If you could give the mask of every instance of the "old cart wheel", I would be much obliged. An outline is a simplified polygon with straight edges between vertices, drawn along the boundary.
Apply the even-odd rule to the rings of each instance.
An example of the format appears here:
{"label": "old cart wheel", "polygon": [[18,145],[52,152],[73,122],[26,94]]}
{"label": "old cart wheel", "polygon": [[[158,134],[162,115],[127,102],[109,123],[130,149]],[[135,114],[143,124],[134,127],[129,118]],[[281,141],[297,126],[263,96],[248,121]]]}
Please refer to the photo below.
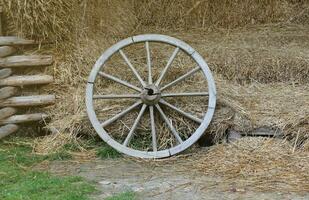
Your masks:
{"label": "old cart wheel", "polygon": [[[184,42],[169,36],[154,34],[148,34],[134,36],[123,40],[115,44],[102,54],[95,64],[89,76],[86,91],[86,103],[88,116],[95,130],[104,141],[117,150],[128,155],[143,158],[161,158],[170,156],[178,153],[186,149],[196,142],[206,130],[213,116],[216,103],[216,95],[215,84],[211,72],[203,58],[190,46]],[[203,118],[199,118],[168,102],[169,99],[179,97],[196,97],[198,96],[206,98],[205,105],[208,101],[207,111],[203,114]],[[101,111],[95,109],[94,102],[107,99],[112,100],[126,99],[135,100],[135,103],[127,107],[113,116],[104,121],[99,120],[97,113]],[[105,63],[115,54],[119,54],[128,67],[133,73],[126,76],[133,76],[139,81],[140,87],[105,72]],[[170,68],[173,61],[177,55],[181,51],[196,63],[196,67],[163,86],[162,81]],[[207,82],[207,92],[180,92],[172,93],[166,92],[167,89],[185,80],[200,70],[201,70],[204,78]],[[153,80],[152,69],[153,71],[151,48],[153,43],[164,45],[168,45],[174,48],[173,52],[167,61],[156,80]],[[119,120],[132,111],[139,108],[139,112],[129,130],[123,139],[116,139],[107,131],[106,127]],[[183,138],[168,117],[165,108],[170,109],[199,125],[188,138]],[[145,66],[144,70],[147,70],[147,76],[142,78],[125,53],[124,48],[130,46],[140,44],[144,45],[143,50],[145,53]],[[151,132],[149,137],[151,141],[149,143],[151,147],[145,150],[136,149],[128,145],[138,136],[135,133],[141,119],[148,117]],[[105,79],[121,85],[136,92],[129,93],[125,91],[121,94],[96,94],[94,88],[99,79]],[[155,116],[159,116],[164,123],[175,140],[175,144],[165,149],[159,149],[157,142],[157,124]]]}

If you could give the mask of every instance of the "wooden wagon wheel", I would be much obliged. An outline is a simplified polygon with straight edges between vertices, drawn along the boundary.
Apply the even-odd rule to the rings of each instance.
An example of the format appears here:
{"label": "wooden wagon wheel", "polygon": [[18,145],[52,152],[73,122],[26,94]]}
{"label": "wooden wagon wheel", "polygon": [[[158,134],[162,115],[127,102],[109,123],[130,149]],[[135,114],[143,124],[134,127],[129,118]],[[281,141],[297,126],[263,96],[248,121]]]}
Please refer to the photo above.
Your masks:
{"label": "wooden wagon wheel", "polygon": [[[198,52],[197,52],[190,46],[184,42],[169,36],[154,34],[147,34],[130,37],[115,44],[102,54],[95,64],[89,76],[86,91],[86,103],[88,116],[95,130],[104,141],[117,150],[125,154],[136,157],[145,158],[161,158],[170,156],[178,153],[186,149],[196,142],[206,130],[213,116],[216,103],[216,92],[214,80],[207,64]],[[205,96],[208,100],[208,107],[203,119],[201,119],[167,102],[166,98],[180,97],[178,96]],[[127,99],[125,98],[137,100],[134,104],[128,107],[112,117],[104,121],[99,121],[94,105],[94,100],[103,99]],[[104,65],[112,56],[112,55],[119,53],[127,65],[141,84],[141,88],[114,76],[104,72]],[[185,54],[193,59],[197,67],[167,84],[162,85],[162,81],[179,51],[183,51]],[[153,80],[151,55],[150,51],[152,43],[162,43],[173,46],[174,50],[157,80]],[[190,76],[202,69],[203,77],[207,80],[208,88],[208,92],[165,93],[166,89],[172,87]],[[145,116],[145,112],[148,108],[150,121],[149,127],[151,128],[151,143],[152,147],[146,151],[132,148],[128,145],[132,140],[136,129],[142,117]],[[141,107],[139,112],[135,120],[128,133],[123,141],[118,141],[106,131],[105,127],[113,123],[126,115],[134,109]],[[163,107],[168,107],[181,115],[199,124],[198,128],[193,132],[189,138],[183,140],[180,135],[167,116]],[[123,48],[134,45],[138,43],[145,43],[145,55],[146,55],[148,75],[143,79],[125,54]],[[158,149],[157,145],[156,124],[154,114],[159,115],[166,124],[175,139],[178,143],[167,149]],[[99,95],[94,93],[94,87],[97,79],[107,79],[121,85],[137,91],[137,94],[126,94],[129,92],[123,92],[123,94],[115,94]]]}

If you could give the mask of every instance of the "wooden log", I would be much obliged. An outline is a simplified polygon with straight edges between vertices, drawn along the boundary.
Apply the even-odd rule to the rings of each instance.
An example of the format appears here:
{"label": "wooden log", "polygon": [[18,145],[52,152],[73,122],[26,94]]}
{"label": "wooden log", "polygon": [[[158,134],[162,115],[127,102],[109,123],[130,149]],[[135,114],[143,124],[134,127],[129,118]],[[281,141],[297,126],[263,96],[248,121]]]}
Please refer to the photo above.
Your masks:
{"label": "wooden log", "polygon": [[0,120],[3,119],[7,118],[15,114],[17,111],[15,108],[10,107],[6,107],[1,109],[0,110]]}
{"label": "wooden log", "polygon": [[30,55],[28,56],[22,55],[18,56],[12,56],[0,59],[0,67],[25,67],[38,66],[42,66],[51,65],[53,62],[53,57],[49,55]]}
{"label": "wooden log", "polygon": [[3,9],[1,5],[0,8],[0,36],[4,35],[3,34],[3,29],[2,25],[3,17]]}
{"label": "wooden log", "polygon": [[5,125],[1,127],[0,128],[0,139],[1,139],[17,131],[19,127],[17,125],[13,124],[9,124]]}
{"label": "wooden log", "polygon": [[14,107],[29,106],[39,106],[53,104],[55,101],[55,96],[53,95],[38,95],[34,96],[27,96],[13,97],[6,99],[1,102],[0,103],[0,107],[6,107],[10,106]]}
{"label": "wooden log", "polygon": [[0,46],[8,46],[13,45],[11,46],[18,45],[26,45],[35,44],[35,41],[33,40],[29,40],[21,38],[14,36],[0,36]]}
{"label": "wooden log", "polygon": [[0,79],[2,79],[8,77],[12,74],[12,70],[9,68],[3,68],[5,69],[0,69]]}
{"label": "wooden log", "polygon": [[[4,87],[0,89],[0,100],[6,99],[10,97],[11,97],[17,93],[18,89],[15,87]],[[0,103],[1,105],[1,101]]]}
{"label": "wooden log", "polygon": [[28,114],[18,115],[14,115],[8,118],[1,120],[0,121],[0,125],[7,124],[14,124],[30,122],[36,121],[40,121],[48,117],[46,114],[42,113],[37,113],[33,114]]}
{"label": "wooden log", "polygon": [[53,81],[53,77],[49,75],[26,75],[24,76],[11,76],[5,79],[0,80],[0,86],[19,86],[30,85],[41,84],[45,84],[52,83]]}
{"label": "wooden log", "polygon": [[5,57],[11,55],[16,52],[16,49],[14,47],[8,46],[0,46],[0,57]]}

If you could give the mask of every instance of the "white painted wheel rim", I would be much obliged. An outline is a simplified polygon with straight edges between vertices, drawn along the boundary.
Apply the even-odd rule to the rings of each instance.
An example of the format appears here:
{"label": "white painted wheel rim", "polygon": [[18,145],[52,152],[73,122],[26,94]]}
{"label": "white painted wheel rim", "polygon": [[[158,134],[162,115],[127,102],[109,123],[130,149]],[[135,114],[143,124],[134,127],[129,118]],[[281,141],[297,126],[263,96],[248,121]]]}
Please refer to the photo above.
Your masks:
{"label": "white painted wheel rim", "polygon": [[[131,156],[142,158],[162,158],[171,156],[183,151],[195,143],[202,135],[206,130],[213,116],[216,104],[216,90],[214,80],[210,70],[207,64],[198,52],[197,52],[190,46],[184,42],[175,38],[169,36],[156,34],[147,34],[143,35],[139,35],[135,36],[122,40],[109,48],[104,52],[96,62],[89,76],[87,85],[86,90],[86,101],[87,113],[90,120],[94,128],[100,137],[108,144],[118,151]],[[191,136],[180,144],[171,148],[163,150],[153,151],[148,152],[134,149],[131,148],[119,143],[110,136],[104,129],[98,119],[95,112],[93,104],[93,93],[94,83],[96,78],[98,74],[101,70],[105,62],[115,53],[119,50],[127,46],[135,43],[146,42],[157,42],[166,43],[179,48],[183,51],[190,55],[193,59],[201,68],[203,73],[207,80],[208,88],[208,93],[209,97],[208,102],[208,109],[204,116],[201,124]]]}

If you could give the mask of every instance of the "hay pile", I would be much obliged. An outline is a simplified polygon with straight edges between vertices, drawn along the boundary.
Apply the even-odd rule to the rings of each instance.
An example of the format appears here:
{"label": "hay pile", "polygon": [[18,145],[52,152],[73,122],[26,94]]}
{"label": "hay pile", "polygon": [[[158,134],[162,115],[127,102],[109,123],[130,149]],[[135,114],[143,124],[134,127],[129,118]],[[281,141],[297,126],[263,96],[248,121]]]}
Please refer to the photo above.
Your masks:
{"label": "hay pile", "polygon": [[256,83],[245,86],[241,86],[225,82],[219,82],[218,86],[221,90],[219,94],[219,102],[224,105],[234,109],[234,116],[229,120],[223,121],[223,124],[228,124],[228,128],[245,133],[261,127],[269,127],[280,132],[281,131],[299,147],[309,143],[308,141],[309,137],[309,109],[306,103],[309,98],[309,84],[295,86],[297,85],[283,83],[269,84],[262,84]]}
{"label": "hay pile", "polygon": [[[309,70],[308,65],[309,59],[308,44],[308,1],[271,1],[267,0],[259,1],[224,1],[219,3],[211,0],[203,1],[194,0],[188,1],[152,1],[130,0],[124,1],[116,0],[46,1],[42,0],[24,1],[19,0],[13,1],[1,0],[7,17],[7,34],[16,34],[42,41],[54,41],[56,45],[45,46],[41,51],[51,51],[57,59],[51,72],[55,77],[55,84],[46,89],[51,92],[57,94],[57,104],[45,110],[52,116],[52,122],[47,125],[57,132],[39,141],[38,151],[43,152],[52,151],[73,140],[83,135],[96,135],[92,129],[85,112],[84,97],[84,91],[87,77],[94,63],[104,50],[119,39],[133,34],[154,32],[175,36],[187,42],[199,51],[208,62],[215,75],[219,99],[218,108],[212,124],[208,131],[216,136],[216,140],[221,139],[229,128],[244,131],[249,131],[257,127],[266,126],[282,130],[296,140],[297,145],[302,146],[308,139],[308,107],[305,102],[308,97]],[[196,100],[189,108],[198,111],[204,105],[201,100]],[[114,132],[120,133],[124,130],[123,126],[113,127]],[[184,72],[180,62],[175,68],[177,73]],[[186,127],[194,129],[194,125],[184,122]],[[111,91],[115,89],[110,83],[106,89]],[[168,56],[170,52],[161,51],[162,56]],[[133,118],[125,120],[125,124],[130,124]],[[189,86],[193,85],[194,81],[190,80]],[[266,23],[278,23],[274,24],[263,25]],[[140,128],[147,132],[147,128]],[[162,128],[162,133],[167,129]],[[110,102],[109,107],[114,106]]]}
{"label": "hay pile", "polygon": [[[134,14],[131,10],[133,9],[129,1],[118,1],[98,0],[82,1],[68,0],[51,1],[39,0],[28,1],[18,0],[14,1],[8,0],[1,0],[0,2],[3,8],[5,20],[4,20],[5,31],[7,35],[11,34],[18,35],[42,41],[49,41],[58,44],[58,42],[66,43],[67,46],[70,43],[75,43],[81,40],[86,40],[84,33],[99,33],[104,35],[102,36],[122,36],[132,30],[136,22],[136,18]],[[70,48],[66,51],[69,52]]]}
{"label": "hay pile", "polygon": [[135,5],[134,7],[141,26],[150,26],[165,30],[178,29],[184,29],[189,30],[193,27],[204,28],[214,27],[229,28],[227,29],[242,27],[252,24],[262,24],[288,22],[303,24],[308,24],[308,2],[304,0],[297,1],[289,0],[236,0],[223,0],[219,1],[213,0],[179,0],[175,1],[155,0],[137,0],[139,1],[134,1]]}
{"label": "hay pile", "polygon": [[204,154],[195,160],[195,164],[193,166],[202,171],[207,175],[223,177],[224,179],[220,182],[220,186],[224,187],[228,190],[235,188],[240,191],[252,190],[259,191],[277,191],[289,193],[292,192],[308,192],[309,188],[309,176],[308,172],[309,168],[309,153],[305,151],[301,151],[295,150],[296,148],[288,142],[282,140],[262,138],[243,138],[232,144],[221,144],[213,147]]}

